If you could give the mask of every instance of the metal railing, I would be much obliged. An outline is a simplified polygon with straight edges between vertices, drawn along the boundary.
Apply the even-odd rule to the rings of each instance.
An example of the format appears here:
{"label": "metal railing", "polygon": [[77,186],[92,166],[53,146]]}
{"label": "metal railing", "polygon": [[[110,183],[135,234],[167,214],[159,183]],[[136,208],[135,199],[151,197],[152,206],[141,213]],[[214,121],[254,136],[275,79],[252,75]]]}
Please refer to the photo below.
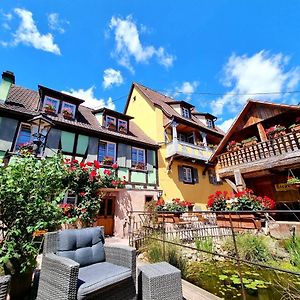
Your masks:
{"label": "metal railing", "polygon": [[[255,235],[259,233],[269,236],[274,227],[279,226],[282,234],[294,239],[297,233],[300,238],[300,210],[273,210],[271,211],[203,211],[183,213],[179,217],[177,213],[167,212],[161,212],[157,213],[141,211],[131,211],[129,218],[129,243],[138,249],[152,240],[161,243],[163,247],[163,255],[165,259],[166,246],[171,245],[194,251],[206,253],[235,262],[240,280],[242,295],[242,299],[246,299],[246,295],[242,269],[243,264],[271,270],[275,272],[280,272],[300,276],[300,271],[285,269],[257,261],[248,260],[240,257],[237,241],[237,236],[246,232]],[[204,240],[209,238],[214,241],[231,237],[234,247],[234,255],[222,253],[219,251],[209,251],[205,249],[200,249],[190,243],[197,239]],[[296,221],[292,222],[278,222],[272,217],[279,214],[291,214]]]}

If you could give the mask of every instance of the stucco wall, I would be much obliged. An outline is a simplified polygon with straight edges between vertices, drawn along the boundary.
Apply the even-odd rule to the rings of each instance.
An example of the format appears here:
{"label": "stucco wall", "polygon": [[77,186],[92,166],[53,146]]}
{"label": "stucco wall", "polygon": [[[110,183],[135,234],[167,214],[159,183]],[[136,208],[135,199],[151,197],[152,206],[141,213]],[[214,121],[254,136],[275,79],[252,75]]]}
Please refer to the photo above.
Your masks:
{"label": "stucco wall", "polygon": [[115,209],[114,235],[122,238],[128,236],[128,226],[129,216],[128,212],[133,211],[143,211],[145,204],[145,196],[149,196],[153,195],[156,200],[159,193],[157,191],[145,190],[142,191],[138,190],[124,190],[119,192],[116,198]]}

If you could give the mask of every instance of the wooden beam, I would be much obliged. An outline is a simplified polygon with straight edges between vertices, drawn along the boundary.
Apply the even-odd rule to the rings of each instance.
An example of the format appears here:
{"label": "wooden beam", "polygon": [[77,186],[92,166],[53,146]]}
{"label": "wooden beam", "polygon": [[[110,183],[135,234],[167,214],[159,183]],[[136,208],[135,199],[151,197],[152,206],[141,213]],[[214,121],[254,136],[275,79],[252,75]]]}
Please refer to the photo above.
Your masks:
{"label": "wooden beam", "polygon": [[265,132],[265,130],[261,122],[259,122],[258,124],[257,122],[257,127],[261,142],[266,142],[268,140],[267,136]]}

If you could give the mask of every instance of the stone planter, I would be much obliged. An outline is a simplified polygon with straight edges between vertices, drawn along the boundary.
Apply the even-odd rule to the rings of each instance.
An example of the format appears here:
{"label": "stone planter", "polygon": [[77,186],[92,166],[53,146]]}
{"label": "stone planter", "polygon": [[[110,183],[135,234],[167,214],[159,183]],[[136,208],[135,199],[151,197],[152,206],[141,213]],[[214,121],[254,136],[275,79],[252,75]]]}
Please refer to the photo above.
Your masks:
{"label": "stone planter", "polygon": [[[233,212],[231,215],[232,225],[234,230],[237,231],[247,229],[260,229],[261,227],[261,220],[254,215],[255,214],[237,214]],[[221,227],[224,227],[231,228],[230,215],[229,213],[219,213],[221,214],[217,214],[217,225]]]}

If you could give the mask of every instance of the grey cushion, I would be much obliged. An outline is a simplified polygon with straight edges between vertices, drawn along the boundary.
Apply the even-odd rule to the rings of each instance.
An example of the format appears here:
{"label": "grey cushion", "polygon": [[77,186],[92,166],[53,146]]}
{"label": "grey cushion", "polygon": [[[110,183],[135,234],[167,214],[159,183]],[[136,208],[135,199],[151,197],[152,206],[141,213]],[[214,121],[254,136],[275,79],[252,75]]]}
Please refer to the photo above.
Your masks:
{"label": "grey cushion", "polygon": [[127,279],[131,279],[131,270],[128,268],[116,265],[107,262],[103,262],[88,266],[79,268],[78,281],[78,286],[77,299],[85,299],[98,291],[103,288],[111,286],[116,285],[122,281]]}
{"label": "grey cushion", "polygon": [[79,263],[81,267],[104,261],[105,259],[105,254],[103,245],[104,241],[103,233],[100,227],[92,227],[94,228],[89,228],[69,230],[65,230],[59,231],[58,240],[58,248],[57,255],[69,258]]}

